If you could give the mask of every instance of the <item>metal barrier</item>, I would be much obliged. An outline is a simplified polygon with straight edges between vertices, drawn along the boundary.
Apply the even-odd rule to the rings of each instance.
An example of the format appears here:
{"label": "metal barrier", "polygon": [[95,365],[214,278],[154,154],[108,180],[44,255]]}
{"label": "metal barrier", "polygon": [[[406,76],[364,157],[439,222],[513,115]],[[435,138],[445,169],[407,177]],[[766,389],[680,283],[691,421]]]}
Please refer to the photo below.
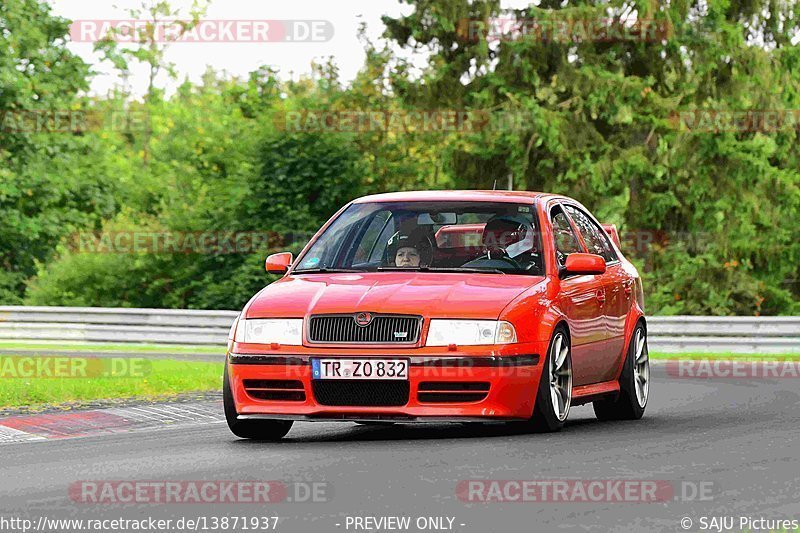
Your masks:
{"label": "metal barrier", "polygon": [[233,311],[173,310],[165,309],[85,308],[0,306],[0,340],[29,342],[44,341],[62,341],[68,343],[98,342],[111,343],[135,343],[201,345],[225,345],[230,327],[239,312]]}
{"label": "metal barrier", "polygon": [[[148,309],[0,306],[0,341],[63,343],[136,343],[202,345],[225,345],[229,329],[238,312],[234,311],[216,311]],[[650,351],[669,352],[796,353],[800,353],[800,317],[708,317],[672,316],[668,317],[648,317]]]}
{"label": "metal barrier", "polygon": [[800,353],[800,317],[747,317],[657,316],[648,318],[648,346],[651,351],[670,352],[722,352],[745,353]]}

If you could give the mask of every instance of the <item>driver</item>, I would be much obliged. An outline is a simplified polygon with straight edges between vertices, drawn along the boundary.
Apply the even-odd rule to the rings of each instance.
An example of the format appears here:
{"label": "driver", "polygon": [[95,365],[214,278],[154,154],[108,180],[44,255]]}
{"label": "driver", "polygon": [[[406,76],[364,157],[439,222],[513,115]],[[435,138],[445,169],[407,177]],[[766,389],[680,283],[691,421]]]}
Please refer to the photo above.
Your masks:
{"label": "driver", "polygon": [[535,242],[535,234],[530,222],[523,217],[509,214],[495,216],[487,222],[484,228],[482,239],[485,255],[466,264],[465,267],[481,267],[504,268],[510,265],[524,270],[528,270],[533,267],[538,259]]}
{"label": "driver", "polygon": [[401,230],[394,234],[387,243],[387,258],[390,265],[393,261],[394,266],[413,268],[423,266],[429,266],[432,259],[432,246],[430,238],[419,228],[409,231]]}
{"label": "driver", "polygon": [[482,238],[483,244],[487,252],[487,258],[494,259],[504,257],[514,258],[533,248],[533,233],[529,223],[524,218],[511,215],[501,215],[493,218],[486,224]]}

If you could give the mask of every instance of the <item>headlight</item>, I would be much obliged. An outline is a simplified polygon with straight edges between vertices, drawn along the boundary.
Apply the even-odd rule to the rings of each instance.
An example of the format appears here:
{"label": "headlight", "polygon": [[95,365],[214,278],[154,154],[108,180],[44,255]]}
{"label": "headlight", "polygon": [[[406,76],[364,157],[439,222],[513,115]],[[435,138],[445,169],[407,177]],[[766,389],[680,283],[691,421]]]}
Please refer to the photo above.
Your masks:
{"label": "headlight", "polygon": [[517,342],[517,336],[513,325],[505,321],[479,320],[461,320],[431,319],[426,346],[447,346],[451,344],[460,345],[478,345],[507,344]]}
{"label": "headlight", "polygon": [[287,345],[302,345],[302,319],[248,319],[244,320],[239,320],[235,336],[236,343],[251,343],[266,344],[277,343]]}

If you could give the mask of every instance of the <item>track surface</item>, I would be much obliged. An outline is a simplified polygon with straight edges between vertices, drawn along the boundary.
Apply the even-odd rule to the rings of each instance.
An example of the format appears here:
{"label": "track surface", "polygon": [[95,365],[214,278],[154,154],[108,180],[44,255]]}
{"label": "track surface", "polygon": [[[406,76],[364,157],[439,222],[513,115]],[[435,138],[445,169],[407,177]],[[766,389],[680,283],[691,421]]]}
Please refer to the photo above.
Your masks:
{"label": "track surface", "polygon": [[[516,434],[503,427],[453,425],[368,427],[345,423],[297,423],[282,443],[257,443],[234,439],[224,424],[1,446],[0,517],[107,518],[258,515],[281,516],[277,531],[312,533],[346,531],[346,516],[454,516],[454,532],[651,531],[682,531],[681,518],[692,518],[691,531],[700,531],[700,516],[734,516],[738,532],[738,517],[800,519],[800,390],[797,379],[693,379],[668,377],[662,365],[653,368],[654,384],[645,419],[637,422],[598,422],[590,407],[573,408],[567,427],[557,435]],[[163,505],[77,504],[68,497],[68,486],[78,480],[251,480],[324,481],[332,485],[332,500],[324,503],[303,503],[215,505],[181,504]],[[566,478],[664,480],[711,485],[711,500],[649,503],[464,503],[455,495],[458,481],[470,479],[562,479]]]}

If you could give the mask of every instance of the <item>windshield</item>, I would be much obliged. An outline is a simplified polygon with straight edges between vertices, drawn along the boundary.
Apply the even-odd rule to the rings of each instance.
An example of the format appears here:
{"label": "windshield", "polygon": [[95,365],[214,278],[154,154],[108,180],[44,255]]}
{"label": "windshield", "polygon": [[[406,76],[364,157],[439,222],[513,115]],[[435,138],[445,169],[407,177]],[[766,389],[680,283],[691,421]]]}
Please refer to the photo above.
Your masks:
{"label": "windshield", "polygon": [[338,217],[300,259],[294,273],[345,271],[370,272],[407,270],[422,271],[459,271],[485,273],[543,275],[544,267],[538,221],[532,204],[477,202],[438,202],[382,202],[353,204]]}

